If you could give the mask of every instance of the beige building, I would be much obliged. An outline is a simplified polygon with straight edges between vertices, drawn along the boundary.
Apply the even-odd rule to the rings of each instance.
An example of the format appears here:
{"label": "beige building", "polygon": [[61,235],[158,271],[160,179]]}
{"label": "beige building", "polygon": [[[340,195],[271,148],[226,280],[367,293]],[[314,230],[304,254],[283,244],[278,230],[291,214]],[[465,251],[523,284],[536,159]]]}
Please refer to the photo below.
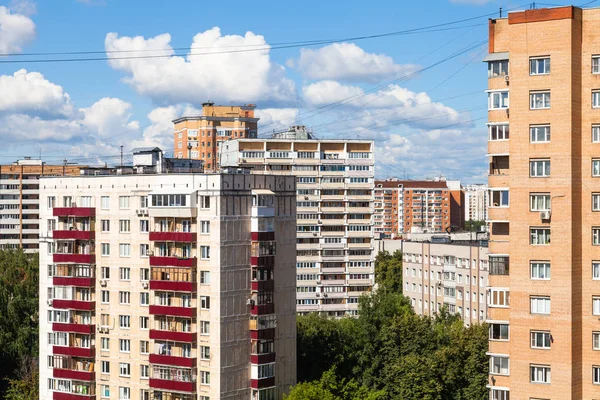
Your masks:
{"label": "beige building", "polygon": [[296,381],[295,244],[295,181],[293,177],[241,174],[148,174],[116,175],[115,171],[103,170],[104,176],[59,177],[42,179],[40,185],[42,224],[51,228],[40,253],[40,399],[68,399],[215,400],[219,399],[278,400]]}
{"label": "beige building", "polygon": [[490,198],[489,218],[491,222],[490,253],[490,286],[488,290],[489,325],[490,395],[493,400],[524,399],[600,399],[600,324],[600,252],[600,189],[600,9],[581,9],[574,6],[509,13],[508,18],[490,20],[488,65],[489,77],[489,114]]}
{"label": "beige building", "polygon": [[302,127],[292,127],[290,131],[269,139],[243,139],[230,141],[223,145],[222,166],[251,168],[253,173],[285,175],[294,175],[297,180],[297,312],[321,311],[333,316],[357,315],[359,295],[371,290],[374,281],[373,274],[373,231],[372,226],[374,174],[373,141],[365,140],[316,140]]}
{"label": "beige building", "polygon": [[474,184],[472,185],[468,185],[464,187],[464,199],[465,221],[488,221],[488,185]]}
{"label": "beige building", "polygon": [[487,313],[486,298],[486,288],[488,284],[488,250],[486,241],[454,240],[450,243],[436,243],[435,236],[429,241],[388,240],[376,241],[378,250],[385,250],[391,253],[398,250],[403,252],[403,294],[410,299],[415,312],[420,315],[434,316],[443,306],[447,307],[449,312],[460,314],[466,326],[485,322]]}
{"label": "beige building", "polygon": [[7,165],[0,165],[0,248],[5,249],[23,248],[26,253],[38,252],[40,227],[39,210],[40,206],[39,199],[39,176],[79,175],[81,166],[67,164],[61,165],[49,165],[40,160],[26,158]]}
{"label": "beige building", "polygon": [[174,156],[178,158],[189,158],[203,161],[207,171],[213,171],[218,169],[222,142],[229,140],[241,138],[256,138],[258,118],[254,116],[255,104],[236,106],[223,106],[208,102],[202,105],[202,115],[196,116],[184,116],[174,120]]}

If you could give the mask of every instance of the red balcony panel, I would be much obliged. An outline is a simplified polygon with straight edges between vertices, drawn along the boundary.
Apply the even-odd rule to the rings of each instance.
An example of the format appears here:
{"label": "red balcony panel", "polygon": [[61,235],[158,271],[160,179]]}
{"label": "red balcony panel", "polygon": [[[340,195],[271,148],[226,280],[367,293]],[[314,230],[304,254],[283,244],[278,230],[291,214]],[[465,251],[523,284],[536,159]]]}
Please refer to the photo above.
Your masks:
{"label": "red balcony panel", "polygon": [[156,340],[162,340],[178,342],[189,343],[193,343],[197,341],[197,333],[185,332],[166,331],[160,330],[150,330],[149,334],[151,339]]}
{"label": "red balcony panel", "polygon": [[197,266],[197,258],[186,258],[170,257],[154,256],[150,256],[150,266],[164,266],[187,267],[193,267]]}
{"label": "red balcony panel", "polygon": [[251,283],[251,287],[252,291],[273,291],[274,289],[274,280],[268,280],[264,281],[252,281]]}
{"label": "red balcony panel", "polygon": [[87,287],[95,287],[95,278],[75,277],[59,277],[55,276],[53,279],[53,285],[58,286],[66,286]]}
{"label": "red balcony panel", "polygon": [[262,256],[258,257],[252,256],[251,259],[251,265],[254,266],[274,266],[274,262],[275,258],[274,256]]}
{"label": "red balcony panel", "polygon": [[196,292],[197,288],[197,282],[188,282],[168,281],[164,281],[150,280],[150,290],[169,291],[177,291],[192,292]]}
{"label": "red balcony panel", "polygon": [[95,332],[95,325],[78,324],[70,323],[52,323],[52,331],[57,332],[70,332],[77,333],[90,334]]}
{"label": "red balcony panel", "polygon": [[254,389],[260,389],[275,386],[275,380],[274,376],[269,378],[259,379],[252,379],[251,382],[251,387]]}
{"label": "red balcony panel", "polygon": [[93,217],[97,214],[95,208],[91,207],[53,207],[53,216],[58,217],[66,217],[70,216],[81,217]]}
{"label": "red balcony panel", "polygon": [[197,358],[192,358],[173,356],[153,354],[150,354],[149,359],[150,364],[157,364],[175,366],[181,367],[192,368],[196,366]]}
{"label": "red balcony panel", "polygon": [[252,330],[250,331],[250,335],[251,339],[274,339],[275,337],[275,331],[274,327],[269,329],[257,330]]}
{"label": "red balcony panel", "polygon": [[272,302],[271,304],[257,305],[253,306],[251,309],[251,314],[254,315],[262,315],[273,314],[274,312],[274,305]]}
{"label": "red balcony panel", "polygon": [[53,230],[53,239],[62,239],[85,240],[95,240],[95,231],[65,230]]}
{"label": "red balcony panel", "polygon": [[263,364],[275,362],[276,357],[276,353],[269,353],[267,354],[252,354],[251,357],[251,363],[254,364]]}
{"label": "red balcony panel", "polygon": [[95,381],[95,372],[82,371],[63,369],[53,368],[53,377],[56,378],[70,379],[84,381]]}
{"label": "red balcony panel", "polygon": [[68,263],[89,264],[95,264],[95,254],[58,254],[54,253],[53,256],[53,263]]}
{"label": "red balcony panel", "polygon": [[181,242],[190,243],[196,241],[197,235],[195,232],[149,232],[149,241],[166,241]]}
{"label": "red balcony panel", "polygon": [[186,392],[192,393],[196,391],[196,382],[182,382],[178,381],[166,380],[151,378],[149,384],[150,388],[156,389],[160,389],[169,391]]}
{"label": "red balcony panel", "polygon": [[251,235],[251,240],[254,241],[271,241],[275,240],[275,232],[252,232]]}
{"label": "red balcony panel", "polygon": [[65,346],[53,346],[52,352],[56,355],[62,355],[80,357],[91,358],[95,358],[95,347],[88,348],[84,348]]}
{"label": "red balcony panel", "polygon": [[55,400],[92,400],[96,399],[96,395],[87,395],[70,393],[62,392],[53,392],[53,396],[52,399]]}
{"label": "red balcony panel", "polygon": [[90,311],[95,309],[95,301],[84,301],[68,300],[64,300],[54,299],[52,302],[52,307],[59,309],[70,309],[79,310]]}
{"label": "red balcony panel", "polygon": [[196,307],[186,307],[166,306],[150,305],[150,315],[164,315],[182,317],[196,317]]}

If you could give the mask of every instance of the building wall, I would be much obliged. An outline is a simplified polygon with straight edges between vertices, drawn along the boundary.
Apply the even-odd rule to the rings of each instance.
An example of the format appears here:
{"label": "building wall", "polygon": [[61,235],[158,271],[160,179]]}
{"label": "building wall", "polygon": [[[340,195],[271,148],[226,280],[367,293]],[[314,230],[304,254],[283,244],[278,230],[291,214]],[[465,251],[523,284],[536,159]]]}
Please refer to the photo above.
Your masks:
{"label": "building wall", "polygon": [[[71,218],[55,217],[61,208],[47,208],[48,198],[53,195],[60,206],[64,196],[71,196],[75,204],[82,204],[84,196],[91,196],[89,230],[94,240],[75,242],[90,245],[92,281],[89,285],[92,315],[86,326],[92,341],[92,356],[86,358],[98,398],[105,385],[110,389],[110,398],[117,398],[121,387],[131,389],[131,399],[143,399],[142,390],[167,392],[182,390],[182,383],[158,378],[157,369],[161,365],[190,364],[199,375],[188,391],[199,399],[251,399],[251,387],[274,388],[279,398],[296,380],[295,265],[295,180],[291,177],[247,175],[197,175],[171,174],[166,184],[163,175],[140,175],[42,179],[40,191],[42,206],[40,217],[44,224],[53,219],[58,230],[69,236],[80,234],[66,228]],[[276,250],[273,264],[273,300],[277,329],[256,330],[250,322],[254,315],[269,317],[269,306],[248,305],[248,299],[256,297],[253,276],[254,263],[266,262],[267,257],[250,257],[255,235],[253,218],[274,215],[274,233],[266,233],[275,239]],[[48,367],[48,358],[57,351],[48,342],[48,334],[58,330],[48,320],[48,311],[56,309],[56,299],[49,306],[48,288],[65,285],[48,274],[49,267],[63,264],[47,248],[59,244],[58,233],[54,229],[53,236],[43,246],[40,259],[40,393],[42,398],[52,398],[48,380],[66,372]],[[193,312],[190,332],[183,341],[192,343],[191,358],[152,359],[161,353],[156,345],[165,341],[156,335],[183,335],[178,324],[173,334],[159,324],[165,312],[158,308],[160,295],[176,292],[175,305],[179,294],[191,294],[191,308],[171,309],[168,313]],[[175,256],[166,263],[189,262],[197,276],[187,283],[191,289],[165,289],[154,285],[177,284],[156,279],[162,268],[161,243]],[[256,367],[272,355],[254,356],[250,363],[251,337],[274,334],[275,378],[263,380],[254,378]],[[187,207],[142,207],[141,198],[156,193],[181,193],[189,195]],[[177,238],[184,220],[190,221],[191,257],[181,260],[182,239]],[[275,199],[268,212],[253,206],[253,197],[262,190],[273,193]],[[176,221],[166,232],[177,239],[161,239],[155,235],[165,231],[158,225],[161,220]],[[127,329],[119,326],[119,315],[131,316],[131,327]],[[120,352],[120,338],[131,340],[131,352]],[[120,376],[120,363],[130,363],[131,377]],[[200,346],[210,346],[210,358],[204,361],[200,356]],[[120,244],[130,244],[130,257],[120,256]],[[130,220],[131,232],[120,232],[121,220]],[[130,292],[130,304],[120,304],[120,292]],[[200,327],[202,320],[210,323],[210,335],[203,334]],[[210,372],[210,385],[202,384],[201,371]],[[210,309],[201,308],[201,296],[210,297]],[[201,245],[210,247],[210,258],[202,258]],[[121,208],[119,196],[129,196],[129,206]],[[141,341],[148,341],[149,354],[140,353]],[[102,373],[101,361],[110,362],[110,373]],[[149,366],[150,379],[141,376],[141,366]],[[208,235],[201,230],[201,221],[211,223]],[[149,294],[150,305],[141,305],[141,294]],[[130,280],[123,279],[121,268],[130,268]],[[143,255],[141,245],[148,245],[151,250],[150,257]],[[141,231],[141,221],[148,221],[150,233]],[[166,318],[167,323],[181,323],[180,316]],[[109,196],[110,207],[102,207],[102,196]],[[210,283],[203,282],[202,271],[210,272]],[[201,200],[205,196],[210,198],[210,207],[203,207]],[[110,277],[104,280],[102,267],[110,268]],[[103,255],[103,244],[109,244],[111,254]],[[101,342],[109,338],[109,350],[103,350]],[[110,292],[109,301],[103,302],[103,291]],[[141,318],[148,318],[148,329],[143,328]],[[110,230],[103,231],[104,221],[110,221]],[[142,275],[147,268],[150,274],[150,281]],[[172,390],[163,389],[165,382],[173,386]],[[177,270],[168,266],[171,276]],[[68,379],[75,374],[67,370]]]}
{"label": "building wall", "polygon": [[465,221],[473,220],[474,221],[486,221],[488,218],[487,213],[488,199],[487,190],[487,185],[472,185],[465,187],[465,202],[464,206],[465,214]]}

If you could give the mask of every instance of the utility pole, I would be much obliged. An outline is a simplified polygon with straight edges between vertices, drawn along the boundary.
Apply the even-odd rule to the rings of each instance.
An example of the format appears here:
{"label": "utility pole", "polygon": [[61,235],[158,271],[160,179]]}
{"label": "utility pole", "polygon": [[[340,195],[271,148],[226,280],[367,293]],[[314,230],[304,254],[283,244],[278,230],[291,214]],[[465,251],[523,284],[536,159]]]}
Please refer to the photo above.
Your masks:
{"label": "utility pole", "polygon": [[66,158],[63,161],[63,176],[65,176],[66,169],[67,163],[68,162]]}
{"label": "utility pole", "polygon": [[499,10],[499,18],[502,18],[502,7],[500,7]]}
{"label": "utility pole", "polygon": [[188,150],[189,169],[190,174],[192,171],[192,164],[191,151],[192,147],[191,143],[188,142],[187,148]]}
{"label": "utility pole", "polygon": [[120,165],[122,169],[123,167],[123,145],[121,145],[120,148]]}

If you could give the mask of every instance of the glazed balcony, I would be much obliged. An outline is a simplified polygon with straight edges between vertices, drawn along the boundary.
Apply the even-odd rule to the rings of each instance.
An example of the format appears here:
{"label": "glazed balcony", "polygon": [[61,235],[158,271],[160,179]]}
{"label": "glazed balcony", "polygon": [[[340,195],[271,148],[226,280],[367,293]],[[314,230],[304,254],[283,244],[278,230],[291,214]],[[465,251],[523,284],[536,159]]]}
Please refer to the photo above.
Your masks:
{"label": "glazed balcony", "polygon": [[95,240],[95,231],[85,230],[54,230],[52,235],[53,239],[68,240]]}
{"label": "glazed balcony", "polygon": [[158,231],[154,231],[149,233],[149,241],[170,242],[178,242],[191,243],[196,242],[197,238],[197,234],[194,232],[172,232]]}
{"label": "glazed balcony", "polygon": [[155,378],[150,378],[149,386],[153,389],[159,389],[169,391],[183,392],[194,393],[196,390],[196,382],[187,382],[181,381],[167,380]]}
{"label": "glazed balcony", "polygon": [[165,305],[150,305],[150,315],[159,315],[181,317],[195,317],[197,313],[196,307],[171,306]]}
{"label": "glazed balcony", "polygon": [[75,333],[90,334],[94,333],[95,329],[95,325],[90,324],[70,323],[60,323],[54,322],[52,325],[52,331],[57,332],[66,332]]}
{"label": "glazed balcony", "polygon": [[150,387],[154,389],[158,389],[182,392],[196,392],[196,375],[197,373],[195,369],[183,369],[168,367],[153,366],[152,371],[152,375],[150,379]]}
{"label": "glazed balcony", "polygon": [[275,233],[273,232],[252,232],[251,235],[251,240],[254,241],[274,241],[275,239]]}
{"label": "glazed balcony", "polygon": [[81,370],[67,369],[53,368],[53,377],[61,379],[68,379],[86,381],[95,381],[95,372],[83,371]]}
{"label": "glazed balcony", "polygon": [[95,217],[96,213],[95,208],[91,207],[53,207],[53,216],[56,217]]}
{"label": "glazed balcony", "polygon": [[176,356],[164,354],[150,354],[149,359],[150,364],[156,364],[174,366],[179,367],[192,368],[197,365],[197,360],[194,356],[194,358],[180,356]]}
{"label": "glazed balcony", "polygon": [[275,377],[268,377],[270,378],[256,379],[251,379],[251,388],[256,389],[268,388],[269,387],[275,386]]}
{"label": "glazed balcony", "polygon": [[95,358],[95,347],[86,348],[82,347],[66,346],[53,346],[53,351],[52,349],[53,354],[57,355],[61,355],[77,357],[90,358]]}
{"label": "glazed balcony", "polygon": [[72,300],[56,299],[52,299],[52,307],[56,309],[78,310],[87,311],[91,311],[95,309],[95,301]]}
{"label": "glazed balcony", "polygon": [[189,258],[182,258],[174,256],[150,256],[149,258],[150,266],[162,266],[185,267],[197,267],[197,257]]}
{"label": "glazed balcony", "polygon": [[258,354],[251,354],[251,364],[265,364],[275,362],[276,356],[276,355],[273,351],[272,353]]}
{"label": "glazed balcony", "polygon": [[252,306],[250,312],[253,315],[264,315],[273,314],[274,312],[274,305],[275,304],[271,303],[270,304],[266,304],[256,305]]}
{"label": "glazed balcony", "polygon": [[70,379],[80,381],[85,381],[87,382],[95,380],[94,363],[89,361],[68,357],[54,355],[52,359],[53,367],[53,378]]}
{"label": "glazed balcony", "polygon": [[197,332],[186,332],[166,330],[155,329],[151,329],[149,335],[151,340],[160,340],[176,342],[187,343],[193,343],[197,341]]}
{"label": "glazed balcony", "polygon": [[85,254],[63,253],[53,253],[53,263],[66,263],[87,264],[95,264],[95,254]]}
{"label": "glazed balcony", "polygon": [[71,392],[61,392],[57,391],[53,392],[52,400],[91,400],[96,399],[95,388],[95,384],[91,384],[87,382],[71,382]]}
{"label": "glazed balcony", "polygon": [[53,268],[53,285],[58,286],[92,287],[95,287],[95,275],[94,273],[95,269],[88,266],[80,266],[68,264],[64,265],[55,265]]}
{"label": "glazed balcony", "polygon": [[164,280],[150,280],[150,289],[160,291],[170,291],[193,292],[197,292],[197,283],[195,282],[174,281]]}
{"label": "glazed balcony", "polygon": [[251,283],[251,290],[254,291],[273,291],[274,289],[274,280],[270,279],[268,280],[252,280]]}

